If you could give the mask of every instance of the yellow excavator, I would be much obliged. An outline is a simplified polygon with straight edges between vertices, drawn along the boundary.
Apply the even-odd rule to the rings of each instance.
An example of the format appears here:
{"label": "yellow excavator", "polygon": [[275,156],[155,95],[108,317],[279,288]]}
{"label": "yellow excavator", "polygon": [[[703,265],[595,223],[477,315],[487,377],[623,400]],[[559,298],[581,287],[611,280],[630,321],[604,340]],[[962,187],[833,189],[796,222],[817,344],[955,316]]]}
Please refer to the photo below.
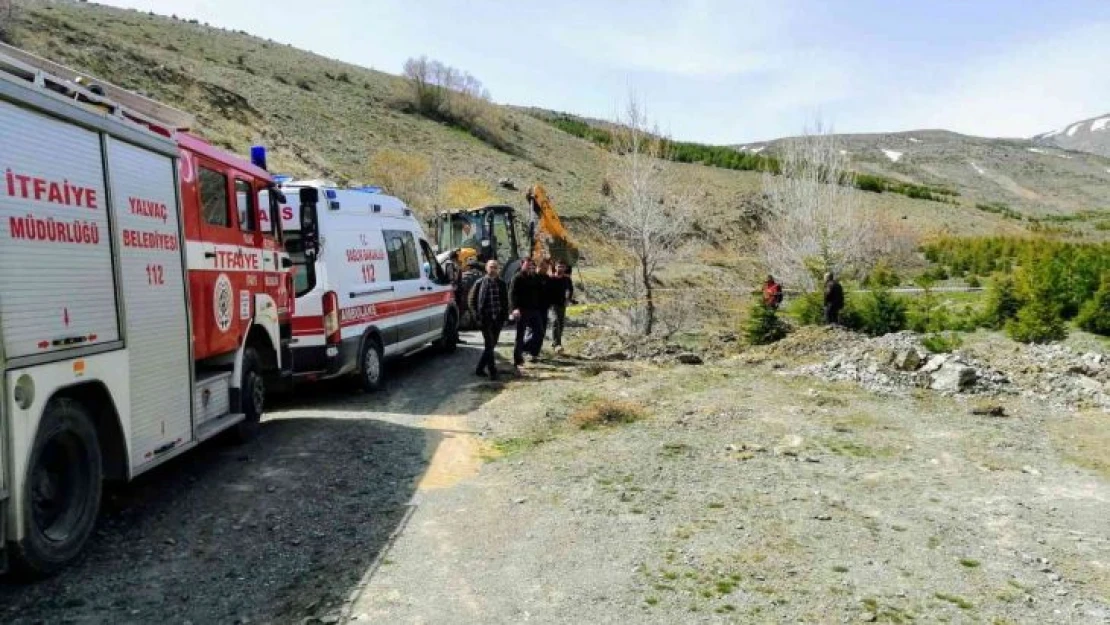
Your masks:
{"label": "yellow excavator", "polygon": [[[571,240],[542,185],[536,184],[527,190],[526,197],[530,210],[528,224],[519,224],[515,208],[508,205],[490,205],[469,209],[458,209],[443,211],[436,216],[434,231],[437,250],[437,261],[446,271],[456,286],[456,304],[460,312],[460,329],[470,329],[476,325],[467,305],[467,294],[475,279],[483,274],[485,262],[491,259],[501,261],[503,279],[509,282],[519,269],[522,256],[520,241],[527,240],[527,255],[537,261],[547,259],[566,262],[572,271],[579,258],[578,248]],[[473,267],[475,263],[481,268],[476,272]]]}

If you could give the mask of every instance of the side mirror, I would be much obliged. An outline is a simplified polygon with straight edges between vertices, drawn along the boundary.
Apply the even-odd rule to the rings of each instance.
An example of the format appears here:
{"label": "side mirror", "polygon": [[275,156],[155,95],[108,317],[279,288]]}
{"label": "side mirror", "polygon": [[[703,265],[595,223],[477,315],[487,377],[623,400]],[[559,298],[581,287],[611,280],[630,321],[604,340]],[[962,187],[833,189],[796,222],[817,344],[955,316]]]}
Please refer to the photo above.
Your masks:
{"label": "side mirror", "polygon": [[304,252],[308,256],[314,256],[318,253],[319,245],[319,236],[317,216],[317,206],[319,199],[319,191],[313,187],[306,187],[299,190],[300,208],[300,229]]}

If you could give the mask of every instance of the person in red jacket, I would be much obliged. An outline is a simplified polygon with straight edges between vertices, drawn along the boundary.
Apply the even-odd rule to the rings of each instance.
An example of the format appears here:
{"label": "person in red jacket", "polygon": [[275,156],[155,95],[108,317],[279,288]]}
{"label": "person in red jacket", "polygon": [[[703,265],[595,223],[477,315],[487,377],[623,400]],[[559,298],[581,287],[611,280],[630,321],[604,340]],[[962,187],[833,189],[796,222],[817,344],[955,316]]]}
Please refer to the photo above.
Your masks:
{"label": "person in red jacket", "polygon": [[768,275],[763,288],[763,303],[770,308],[775,309],[781,304],[783,297],[783,293],[781,285],[774,280],[773,276]]}

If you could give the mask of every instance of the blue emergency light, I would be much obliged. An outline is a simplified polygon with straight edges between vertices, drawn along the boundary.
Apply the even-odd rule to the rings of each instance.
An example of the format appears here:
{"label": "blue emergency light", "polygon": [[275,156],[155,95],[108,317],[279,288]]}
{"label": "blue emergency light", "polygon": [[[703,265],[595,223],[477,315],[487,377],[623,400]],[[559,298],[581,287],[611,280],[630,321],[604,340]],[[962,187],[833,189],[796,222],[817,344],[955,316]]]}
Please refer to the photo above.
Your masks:
{"label": "blue emergency light", "polygon": [[257,145],[251,147],[250,154],[251,152],[251,163],[256,166],[264,170],[267,170],[266,150],[264,146]]}

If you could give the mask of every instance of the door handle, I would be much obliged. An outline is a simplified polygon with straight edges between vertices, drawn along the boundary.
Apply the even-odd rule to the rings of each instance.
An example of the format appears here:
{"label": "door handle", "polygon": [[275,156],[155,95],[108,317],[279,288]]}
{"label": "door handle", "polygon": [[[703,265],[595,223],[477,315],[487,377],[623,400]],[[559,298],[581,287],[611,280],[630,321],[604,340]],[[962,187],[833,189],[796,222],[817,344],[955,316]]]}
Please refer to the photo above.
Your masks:
{"label": "door handle", "polygon": [[204,255],[205,258],[209,258],[214,259],[216,258],[216,253],[214,252],[205,252]]}

